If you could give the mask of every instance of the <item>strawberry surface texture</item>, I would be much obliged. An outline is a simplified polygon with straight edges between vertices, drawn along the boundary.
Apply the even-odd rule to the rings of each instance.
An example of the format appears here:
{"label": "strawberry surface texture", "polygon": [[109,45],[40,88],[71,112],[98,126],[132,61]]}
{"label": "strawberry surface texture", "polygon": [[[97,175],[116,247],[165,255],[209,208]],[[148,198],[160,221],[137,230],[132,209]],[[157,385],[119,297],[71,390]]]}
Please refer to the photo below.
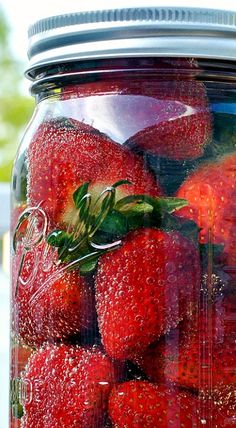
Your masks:
{"label": "strawberry surface texture", "polygon": [[82,428],[86,427],[91,428],[103,428],[105,422],[107,411],[109,393],[115,381],[115,372],[111,361],[99,350],[95,348],[85,349],[78,346],[69,346],[62,344],[58,346],[54,345],[42,348],[33,355],[30,360],[26,371],[23,378],[23,383],[25,390],[25,395],[23,403],[24,407],[24,415],[22,421],[22,428]]}
{"label": "strawberry surface texture", "polygon": [[210,242],[223,245],[226,259],[226,265],[228,265],[228,270],[233,272],[236,264],[236,232],[235,211],[236,205],[235,201],[236,189],[236,153],[221,157],[214,161],[205,163],[192,173],[181,186],[177,193],[178,197],[186,199],[190,204],[186,207],[182,208],[177,214],[186,218],[194,220],[200,228],[200,242],[205,243]]}
{"label": "strawberry surface texture", "polygon": [[14,330],[20,338],[28,345],[37,347],[48,340],[62,340],[81,332],[89,329],[93,324],[95,317],[95,307],[93,290],[92,286],[85,278],[81,277],[78,270],[69,271],[65,265],[56,266],[57,256],[54,252],[47,248],[44,242],[27,253],[22,261],[23,248],[20,244],[13,260],[13,325]]}
{"label": "strawberry surface texture", "polygon": [[[81,110],[81,115],[87,113],[87,120],[92,123],[92,118],[95,117],[95,122],[115,140],[121,143],[125,142],[129,145],[153,154],[175,160],[190,160],[202,156],[206,145],[211,142],[212,126],[212,117],[210,111],[205,87],[203,83],[194,79],[184,79],[178,72],[174,75],[164,76],[164,72],[156,78],[152,75],[149,80],[133,74],[132,79],[119,76],[76,86],[68,86],[62,96],[64,100],[78,97]],[[107,116],[111,125],[107,128]]]}
{"label": "strawberry surface texture", "polygon": [[147,346],[179,323],[192,309],[198,292],[200,281],[200,268],[198,251],[193,243],[177,232],[167,232],[156,229],[141,229],[128,235],[120,248],[108,255],[101,257],[96,278],[96,301],[99,327],[106,352],[112,357],[120,359],[131,359],[140,354]]}
{"label": "strawberry surface texture", "polygon": [[198,390],[211,391],[215,393],[224,386],[231,385],[236,385],[235,355],[236,349],[236,337],[234,321],[234,314],[236,306],[236,295],[227,295],[219,298],[213,304],[209,304],[207,308],[194,315],[192,319],[181,322],[179,326],[155,344],[152,344],[139,360],[140,365],[151,380],[155,382],[174,382],[182,387]]}
{"label": "strawberry surface texture", "polygon": [[197,427],[197,399],[187,392],[181,392],[176,389],[168,387],[162,384],[158,385],[144,381],[134,381],[126,382],[115,387],[112,391],[109,400],[109,413],[115,428],[166,428],[170,426],[174,428],[193,428]]}
{"label": "strawberry surface texture", "polygon": [[139,157],[90,126],[84,124],[74,120],[66,119],[46,121],[39,126],[34,135],[28,149],[29,185],[28,200],[30,205],[35,206],[41,204],[53,226],[68,225],[72,222],[75,215],[72,196],[74,191],[85,182],[91,182],[92,193],[96,198],[102,190],[119,180],[128,180],[133,184],[122,186],[118,199],[127,195],[145,193],[158,196],[161,192],[160,186],[146,169]]}
{"label": "strawberry surface texture", "polygon": [[[236,269],[236,157],[234,136],[235,114],[218,111],[212,79],[203,84],[203,61],[181,58],[138,58],[89,62],[74,75],[68,64],[60,77],[67,80],[65,86],[50,88],[50,95],[41,98],[35,120],[26,132],[26,138],[14,167],[13,179],[12,242],[12,340],[10,397],[11,405],[10,428],[236,428],[236,336],[235,329],[236,297],[235,287]],[[231,102],[227,87],[227,103],[223,101],[224,94],[220,90],[220,108],[225,109]],[[87,80],[85,67],[92,67]]]}

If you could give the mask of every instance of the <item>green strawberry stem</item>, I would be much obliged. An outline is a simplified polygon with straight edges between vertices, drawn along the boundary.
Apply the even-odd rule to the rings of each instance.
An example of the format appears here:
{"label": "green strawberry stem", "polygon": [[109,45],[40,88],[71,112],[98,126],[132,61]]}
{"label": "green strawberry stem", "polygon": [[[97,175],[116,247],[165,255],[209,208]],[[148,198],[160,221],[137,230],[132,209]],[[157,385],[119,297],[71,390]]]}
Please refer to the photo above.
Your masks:
{"label": "green strawberry stem", "polygon": [[74,192],[73,197],[74,204],[77,211],[76,218],[72,220],[68,226],[67,230],[55,230],[48,235],[47,240],[48,244],[58,249],[58,257],[61,262],[69,263],[68,268],[73,269],[79,268],[82,274],[84,274],[95,269],[99,258],[104,254],[115,249],[122,244],[121,238],[127,235],[129,231],[143,227],[147,222],[149,226],[155,227],[159,227],[163,226],[165,217],[177,210],[187,205],[187,201],[183,199],[154,197],[147,195],[130,195],[116,201],[116,189],[123,185],[131,185],[132,183],[127,180],[121,180],[109,187],[105,188],[93,203],[92,196],[89,192],[89,182],[83,184]]}
{"label": "green strawberry stem", "polygon": [[171,213],[183,207],[189,205],[185,199],[171,198],[165,197],[167,198],[156,198],[146,195],[130,195],[118,201],[115,206],[116,210],[125,215],[132,215],[138,213],[144,213],[153,212],[160,213],[164,212]]}
{"label": "green strawberry stem", "polygon": [[122,242],[120,240],[110,244],[104,245],[95,245],[97,244],[91,242],[90,244],[92,250],[93,248],[97,250],[89,253],[71,262],[68,266],[68,270],[73,270],[79,268],[81,269],[83,267],[82,271],[86,270],[86,274],[88,272],[86,266],[95,264],[96,265],[98,260],[100,256],[105,254],[121,246]]}
{"label": "green strawberry stem", "polygon": [[[58,259],[58,265],[63,262],[67,264],[66,269],[79,269],[81,274],[84,275],[95,270],[99,259],[102,255],[114,250],[122,245],[122,239],[131,231],[146,227],[157,228],[167,231],[178,231],[189,239],[197,243],[200,231],[195,221],[183,219],[174,215],[174,212],[189,204],[185,199],[170,197],[154,197],[145,194],[137,195],[129,195],[116,201],[116,189],[120,186],[133,184],[127,180],[121,180],[104,189],[95,201],[92,200],[92,195],[89,191],[90,182],[83,183],[73,194],[73,199],[75,207],[75,218],[72,218],[66,230],[58,229],[52,231],[46,238],[48,244],[57,249]],[[46,235],[47,225],[47,218],[43,210],[38,206],[33,208],[27,208],[19,218],[13,239],[13,247],[15,252],[20,241],[23,245],[22,258],[18,274],[19,278],[24,261],[25,255],[34,245],[38,245]],[[198,244],[202,260],[202,266],[209,258],[209,245]],[[212,245],[211,253],[215,263],[218,263],[219,256],[223,250],[223,246]],[[17,295],[19,279],[15,290]],[[38,231],[38,223],[40,226]]]}
{"label": "green strawberry stem", "polygon": [[[104,190],[96,201],[91,215],[90,216],[88,222],[90,226],[88,229],[89,231],[88,235],[90,239],[91,238],[93,237],[107,216],[109,211],[111,211],[114,206],[115,202],[115,189],[116,188],[112,187]],[[96,211],[98,211],[97,216],[95,215]],[[96,208],[100,206],[100,210]],[[103,198],[104,194],[106,196]]]}
{"label": "green strawberry stem", "polygon": [[[74,204],[78,212],[75,221],[69,225],[67,231],[63,230],[55,230],[48,235],[47,242],[58,249],[58,257],[60,261],[68,263],[68,269],[80,269],[80,273],[84,275],[96,269],[97,264],[100,257],[108,252],[112,251],[122,245],[122,240],[130,231],[145,227],[159,228],[168,231],[176,230],[196,243],[198,243],[199,229],[195,222],[190,220],[184,220],[173,215],[174,212],[189,204],[185,199],[170,197],[153,197],[145,194],[137,195],[129,195],[116,201],[116,190],[119,186],[131,184],[128,180],[122,180],[103,190],[93,204],[92,201],[92,196],[89,192],[89,183],[85,183],[76,190],[73,195]],[[223,247],[213,249],[214,256],[219,254]],[[199,244],[201,253],[208,251],[208,246],[205,247]]]}

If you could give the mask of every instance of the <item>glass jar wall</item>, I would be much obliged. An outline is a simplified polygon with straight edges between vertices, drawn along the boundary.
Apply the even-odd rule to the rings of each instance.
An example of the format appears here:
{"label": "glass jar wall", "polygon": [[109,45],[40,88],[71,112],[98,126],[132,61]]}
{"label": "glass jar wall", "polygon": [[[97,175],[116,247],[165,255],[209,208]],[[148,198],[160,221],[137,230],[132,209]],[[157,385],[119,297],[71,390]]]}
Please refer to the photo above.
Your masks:
{"label": "glass jar wall", "polygon": [[49,67],[38,71],[32,90],[37,102],[37,108],[20,147],[13,171],[12,198],[12,288],[11,427],[34,428],[80,427],[157,428],[233,427],[235,423],[235,346],[236,206],[235,195],[236,153],[235,149],[236,101],[234,66],[221,61],[211,61],[188,58],[142,58],[92,61]]}

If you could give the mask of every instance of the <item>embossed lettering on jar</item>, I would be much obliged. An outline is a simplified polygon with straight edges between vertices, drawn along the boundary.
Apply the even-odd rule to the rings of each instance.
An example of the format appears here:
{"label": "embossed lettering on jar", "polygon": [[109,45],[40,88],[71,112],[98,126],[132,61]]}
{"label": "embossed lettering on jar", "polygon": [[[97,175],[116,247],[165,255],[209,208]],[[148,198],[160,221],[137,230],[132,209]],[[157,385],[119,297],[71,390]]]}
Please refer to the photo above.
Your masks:
{"label": "embossed lettering on jar", "polygon": [[10,411],[11,427],[34,428],[222,428],[234,426],[236,418],[235,397],[235,295],[235,223],[235,175],[236,171],[235,122],[235,13],[197,8],[149,8],[145,5],[140,8],[92,11],[48,18],[33,25],[30,30],[29,65],[26,75],[32,80],[31,92],[36,102],[36,109],[19,148],[13,169],[11,234],[12,252]]}

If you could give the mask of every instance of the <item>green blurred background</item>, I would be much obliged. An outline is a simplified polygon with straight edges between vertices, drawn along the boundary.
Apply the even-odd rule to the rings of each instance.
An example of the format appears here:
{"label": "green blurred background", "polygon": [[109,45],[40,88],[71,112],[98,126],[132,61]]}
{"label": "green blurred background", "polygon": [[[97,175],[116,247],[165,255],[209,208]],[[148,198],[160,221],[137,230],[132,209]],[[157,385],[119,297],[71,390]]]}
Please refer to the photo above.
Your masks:
{"label": "green blurred background", "polygon": [[26,90],[23,90],[23,65],[15,58],[11,52],[9,38],[10,34],[10,30],[5,14],[0,6],[0,68],[1,72],[0,93],[0,182],[9,182],[11,177],[11,173],[14,157],[25,127],[33,111],[34,105],[34,101],[32,97],[25,95]]}

